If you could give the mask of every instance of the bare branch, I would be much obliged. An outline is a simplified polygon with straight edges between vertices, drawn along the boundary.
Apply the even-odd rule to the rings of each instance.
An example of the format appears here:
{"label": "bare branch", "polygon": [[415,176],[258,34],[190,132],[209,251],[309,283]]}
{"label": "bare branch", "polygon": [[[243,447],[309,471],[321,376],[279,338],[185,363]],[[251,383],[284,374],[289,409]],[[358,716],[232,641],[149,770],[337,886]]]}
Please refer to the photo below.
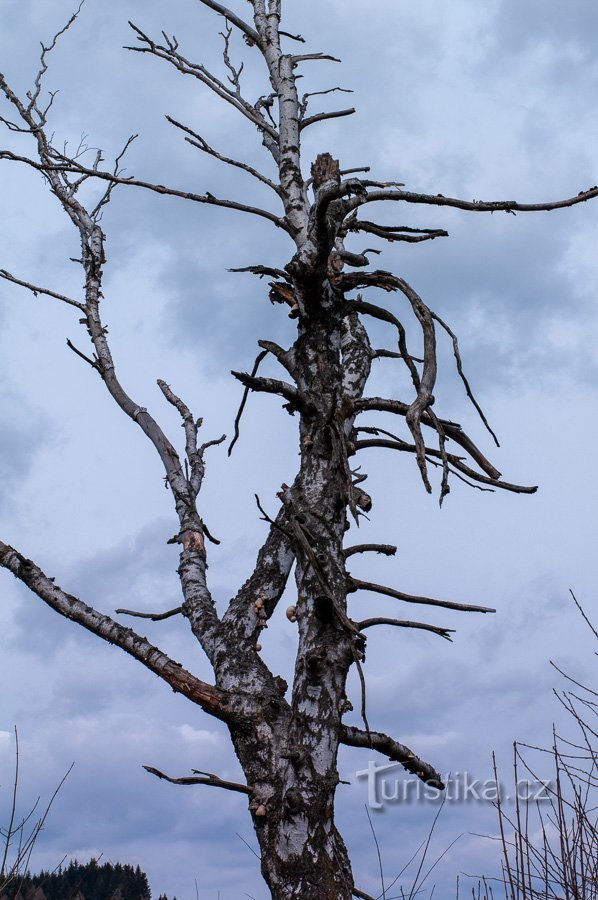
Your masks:
{"label": "bare branch", "polygon": [[491,212],[504,211],[508,213],[523,212],[548,211],[570,207],[598,197],[598,186],[594,186],[589,189],[580,191],[576,196],[562,200],[536,203],[521,203],[517,201],[481,201],[477,200],[467,201],[443,196],[442,194],[429,195],[405,191],[383,190],[368,193],[349,199],[346,204],[347,212],[351,211],[366,203],[385,201],[402,201],[412,204],[421,204],[441,207],[443,206],[476,212]]}
{"label": "bare branch", "polygon": [[182,613],[182,607],[180,606],[162,613],[152,613],[142,612],[121,608],[115,610],[116,614],[126,615],[134,617],[148,619],[152,621],[161,621]]}
{"label": "bare branch", "polygon": [[[37,104],[41,91],[43,78],[47,70],[48,66],[46,62],[46,54],[53,51],[60,37],[68,31],[77,18],[84,4],[84,0],[81,0],[76,10],[72,15],[67,22],[54,36],[47,47],[41,42],[40,68],[35,79],[35,87],[33,92],[28,92],[27,96],[30,102],[27,108],[28,112],[38,111]],[[53,95],[51,95],[50,103],[45,112],[47,113],[52,103]]]}
{"label": "bare branch", "polygon": [[232,11],[225,6],[215,0],[199,0],[200,3],[225,17],[226,20],[236,26],[252,44],[260,45],[260,35],[247,23]]}
{"label": "bare branch", "polygon": [[218,439],[210,441],[200,447],[198,445],[198,433],[202,423],[201,419],[195,420],[187,406],[171,389],[163,380],[158,379],[157,383],[168,402],[176,408],[182,418],[185,431],[186,445],[186,457],[191,468],[191,477],[186,478],[195,498],[197,496],[201,488],[205,472],[204,451],[207,447],[221,444],[227,436],[223,435]]}
{"label": "bare branch", "polygon": [[271,354],[290,375],[295,379],[297,378],[297,369],[295,363],[295,355],[293,349],[286,350],[274,342],[267,340],[259,340],[258,345]]}
{"label": "bare branch", "polygon": [[397,547],[393,545],[373,544],[359,544],[345,549],[344,551],[345,559],[353,555],[366,552],[374,552],[388,556],[394,556],[397,551]]}
{"label": "bare branch", "polygon": [[248,213],[267,219],[286,232],[293,234],[287,222],[275,214],[257,207],[250,206],[236,201],[218,198],[208,192],[202,195],[148,182],[130,177],[123,177],[114,174],[85,167],[73,160],[60,163],[39,163],[31,159],[17,155],[9,151],[0,151],[0,158],[24,163],[43,173],[49,172],[83,174],[102,180],[107,181],[115,185],[119,184],[143,188],[157,194],[164,195]]}
{"label": "bare branch", "polygon": [[399,627],[418,629],[429,631],[440,636],[448,641],[452,641],[450,634],[454,632],[454,629],[445,628],[418,622],[381,617],[376,617],[357,622],[358,628],[362,631],[370,627],[380,625],[389,625]]}
{"label": "bare branch", "polygon": [[[472,469],[463,462],[461,458],[446,452],[446,460],[454,469],[453,474],[470,484],[464,479],[460,477],[459,473],[473,480],[492,487],[520,494],[533,494],[538,490],[537,486],[526,486],[509,483],[497,478],[490,478]],[[370,448],[384,448],[403,452],[416,453],[416,448],[414,444],[409,444],[401,439],[393,436],[393,440],[374,439],[370,440],[363,440],[355,442],[355,450]],[[441,451],[426,447],[425,452],[429,462],[435,465],[433,458],[442,459]],[[357,430],[371,433],[385,433],[383,429],[373,428],[361,428]],[[468,485],[483,490],[476,484]]]}
{"label": "bare branch", "polygon": [[85,304],[57,292],[31,284],[16,277],[6,270],[0,269],[0,277],[4,279],[27,289],[36,296],[39,294],[48,296],[73,306],[85,312]]}
{"label": "bare branch", "polygon": [[[378,348],[372,351],[372,360],[385,358],[396,359],[404,359],[403,354],[399,352],[393,351],[383,348]],[[423,360],[416,358],[412,356],[411,358],[413,361],[422,362]]]}
{"label": "bare branch", "polygon": [[257,275],[261,278],[266,277],[289,280],[288,274],[283,270],[260,265],[255,265],[238,268],[231,268],[227,271],[234,273],[246,273],[246,272]]}
{"label": "bare branch", "polygon": [[67,339],[66,343],[69,348],[78,356],[90,365],[90,367],[97,370],[101,377],[102,373],[101,366],[96,356],[93,360],[84,353],[77,348],[70,339]]}
{"label": "bare branch", "polygon": [[345,117],[352,115],[356,112],[355,108],[349,108],[330,112],[322,112],[306,118],[301,121],[300,128],[302,130],[318,122],[336,118]]}
{"label": "bare branch", "polygon": [[[91,219],[96,221],[102,208],[110,202],[112,192],[116,184],[110,183],[95,207],[90,214]],[[119,166],[122,160],[132,142],[137,139],[138,135],[133,133],[127,140],[123,148],[115,160],[113,171],[114,175],[119,176],[124,170]],[[99,150],[93,167],[96,172],[102,159],[101,153]],[[91,176],[83,175],[76,184],[77,186]]]}
{"label": "bare branch", "polygon": [[345,224],[346,230],[356,232],[367,232],[390,242],[406,242],[415,243],[429,240],[433,240],[439,237],[449,237],[448,231],[441,229],[421,229],[404,226],[382,226],[375,223],[351,217]]}
{"label": "bare branch", "polygon": [[[490,478],[496,480],[500,479],[501,474],[486,458],[461,428],[459,424],[442,419],[441,423],[446,435],[466,450],[475,461]],[[400,401],[383,399],[384,398],[366,398],[356,401],[355,408],[359,411],[374,410],[406,416],[409,405]],[[421,420],[423,424],[434,427],[433,423],[425,412]]]}
{"label": "bare branch", "polygon": [[286,382],[270,378],[254,377],[246,373],[232,371],[231,374],[244,385],[254,391],[270,393],[276,394],[287,400],[293,409],[303,409],[305,405],[304,399],[299,391],[293,386]]}
{"label": "bare branch", "polygon": [[[251,388],[249,384],[246,384],[238,411],[234,423],[234,436],[228,448],[228,456],[230,456],[234,447],[240,436],[240,423],[247,401]],[[255,377],[261,363],[268,353],[265,349],[256,358],[250,377],[251,378]]]}
{"label": "bare branch", "polygon": [[218,776],[211,773],[202,773],[197,770],[191,770],[199,774],[192,776],[177,778],[173,778],[163,773],[156,768],[145,765],[143,767],[147,772],[156,776],[173,784],[184,785],[195,785],[199,784],[218,787],[234,792],[252,795],[252,789],[246,785],[228,781],[222,779]]}
{"label": "bare branch", "polygon": [[364,590],[374,592],[410,603],[440,607],[460,611],[487,613],[493,613],[497,611],[491,608],[474,605],[469,605],[406,594],[392,588],[355,578],[349,574],[348,579],[348,591],[353,592],[360,590]]}
{"label": "bare branch", "polygon": [[339,175],[344,176],[349,174],[360,173],[367,173],[371,171],[371,167],[367,166],[359,167],[345,169],[341,169]]}
{"label": "bare branch", "polygon": [[8,570],[49,606],[62,616],[72,620],[109,643],[119,647],[161,678],[176,692],[181,693],[213,716],[223,719],[227,717],[227,694],[195,677],[143,637],[117,623],[108,616],[96,610],[64,591],[33,562],[25,557],[12,547],[0,541],[0,566]]}
{"label": "bare branch", "polygon": [[350,302],[350,307],[358,312],[368,315],[392,325],[397,329],[398,335],[398,344],[400,352],[400,357],[405,362],[416,390],[419,383],[419,374],[415,366],[415,359],[408,351],[406,340],[406,332],[404,326],[396,316],[388,310],[382,307],[366,302],[365,303],[359,294],[356,300]]}
{"label": "bare branch", "polygon": [[583,608],[577,599],[572,589],[568,589],[576,606],[583,618],[586,623],[596,638],[598,639],[598,631],[587,616]]}
{"label": "bare branch", "polygon": [[133,23],[129,22],[130,26],[136,34],[138,40],[142,46],[128,46],[124,48],[139,53],[148,53],[171,64],[183,74],[192,76],[204,84],[219,97],[232,106],[251,122],[274,143],[278,143],[278,133],[275,127],[266,120],[259,109],[243,98],[236,84],[233,91],[217,77],[202,65],[193,63],[176,51],[176,45],[172,42],[167,42],[167,46],[159,45]]}
{"label": "bare branch", "polygon": [[293,65],[305,61],[331,61],[337,63],[342,62],[339,58],[319,52],[318,53],[314,53],[299,55],[294,55],[292,58]]}
{"label": "bare branch", "polygon": [[182,124],[167,114],[165,117],[170,124],[190,135],[184,139],[191,145],[211,156],[233,167],[241,169],[272,189],[279,197],[282,195],[282,190],[279,185],[274,182],[249,164],[224,156],[211,147],[204,138],[187,126]]}
{"label": "bare branch", "polygon": [[432,312],[431,315],[451,337],[456,364],[458,373],[465,387],[467,395],[480,417],[486,428],[493,438],[497,447],[501,447],[495,433],[487,421],[486,417],[474,396],[472,392],[467,378],[464,373],[459,348],[458,339],[450,327],[436,313]]}
{"label": "bare branch", "polygon": [[[295,558],[293,542],[289,532],[289,522],[286,508],[283,506],[271,524],[266,540],[260,549],[253,572],[231,601],[227,610],[222,619],[222,628],[228,634],[233,636],[233,644],[237,647],[239,652],[249,650],[252,655],[252,666],[262,683],[271,683],[271,676],[254,649],[257,638],[273,614],[284,592]],[[220,673],[222,677],[231,676],[227,670],[235,666],[234,659],[226,658],[222,665],[228,672]]]}
{"label": "bare branch", "polygon": [[[300,120],[303,120],[306,113],[310,98],[316,96],[324,96],[334,92],[353,93],[352,90],[336,86],[329,89],[317,91],[307,92],[302,96],[300,106]],[[365,171],[362,169],[357,170],[349,170],[352,171]],[[367,171],[369,171],[368,167]]]}
{"label": "bare branch", "polygon": [[340,740],[344,745],[368,749],[373,749],[385,755],[391,760],[398,762],[409,772],[415,775],[425,783],[440,790],[444,790],[444,785],[440,775],[433,767],[416,756],[410,749],[383,733],[371,731],[368,733],[352,726],[343,725],[341,729]]}
{"label": "bare branch", "polygon": [[[177,452],[154,418],[128,395],[118,379],[100,313],[102,272],[105,260],[104,245],[105,237],[98,223],[75,197],[76,186],[69,183],[65,175],[64,167],[74,166],[85,173],[100,177],[97,167],[98,157],[94,169],[85,169],[75,160],[67,160],[54,152],[42,127],[37,127],[35,132],[40,162],[34,166],[42,171],[79,234],[82,254],[80,262],[85,271],[85,321],[97,358],[92,360],[68,342],[71,349],[98,371],[110,394],[121,410],[139,426],[158,452],[166,473],[166,480],[172,491],[180,527],[180,539],[183,546],[179,571],[184,599],[184,614],[189,620],[192,629],[208,656],[215,651],[218,619],[214,603],[206,583],[207,564],[203,537],[204,529],[196,507],[194,488],[197,478],[194,474],[190,482],[186,477]],[[0,76],[0,85],[25,122],[33,128],[35,124],[33,117]],[[106,173],[100,174],[112,183],[127,183],[125,179]],[[60,161],[57,169],[54,163],[56,157]]]}

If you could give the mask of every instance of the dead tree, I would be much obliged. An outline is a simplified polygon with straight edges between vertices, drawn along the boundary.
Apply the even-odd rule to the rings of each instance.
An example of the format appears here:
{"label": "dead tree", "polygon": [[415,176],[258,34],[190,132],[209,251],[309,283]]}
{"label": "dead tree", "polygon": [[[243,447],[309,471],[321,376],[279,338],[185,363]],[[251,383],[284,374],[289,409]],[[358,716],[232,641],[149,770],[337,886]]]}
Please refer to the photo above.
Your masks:
{"label": "dead tree", "polygon": [[[151,616],[154,620],[181,615],[181,626],[189,627],[212,665],[215,683],[205,683],[130,628],[101,613],[57,585],[34,562],[6,543],[0,543],[0,564],[60,614],[125,651],[208,714],[226,723],[247,783],[231,783],[202,772],[182,780],[245,793],[261,851],[262,873],[274,898],[310,900],[367,896],[355,888],[347,851],[333,819],[339,744],[377,750],[430,784],[442,784],[436,770],[399,742],[370,728],[362,699],[360,728],[342,721],[351,708],[345,689],[350,668],[356,666],[363,686],[367,628],[383,625],[426,630],[450,641],[450,629],[426,622],[373,617],[361,622],[351,619],[350,594],[362,590],[389,595],[403,605],[490,613],[485,607],[416,596],[353,577],[347,567],[354,553],[395,553],[391,545],[346,544],[347,532],[372,506],[357,459],[370,446],[414,455],[426,491],[431,492],[430,465],[441,471],[440,502],[447,495],[453,475],[478,488],[532,493],[536,488],[508,483],[459,425],[434,410],[438,330],[452,342],[457,368],[471,402],[489,429],[464,375],[456,336],[402,277],[370,267],[371,251],[354,244],[361,237],[414,244],[448,236],[444,229],[381,225],[363,214],[374,203],[454,208],[475,213],[524,212],[569,207],[598,196],[598,186],[556,202],[479,201],[424,194],[369,177],[369,168],[348,168],[325,152],[318,155],[307,174],[300,146],[304,130],[331,118],[349,116],[354,109],[312,113],[313,95],[299,93],[302,68],[332,56],[304,49],[304,39],[281,28],[281,0],[249,0],[247,18],[213,0],[201,0],[223,24],[224,66],[221,76],[190,60],[174,35],[150,36],[133,24],[133,51],[156,58],[200,82],[257,129],[274,176],[217,152],[190,122],[169,121],[199,151],[247,173],[272,191],[275,208],[259,208],[235,199],[183,191],[123,174],[120,157],[107,169],[101,152],[89,163],[83,151],[70,154],[55,141],[48,123],[53,97],[45,98],[44,77],[57,36],[42,50],[40,67],[31,90],[22,99],[0,75],[0,86],[12,112],[1,119],[6,127],[34,145],[35,152],[3,150],[0,158],[36,168],[79,234],[85,290],[73,298],[1,269],[3,279],[73,307],[90,339],[91,351],[68,345],[102,380],[117,405],[146,436],[160,458],[176,512],[182,599],[181,607]],[[268,296],[278,316],[286,310],[296,325],[296,338],[289,348],[263,339],[252,373],[232,372],[245,389],[234,436],[249,392],[266,392],[280,398],[298,423],[299,467],[292,485],[282,485],[271,517],[259,506],[269,528],[254,569],[219,617],[206,578],[208,531],[197,503],[205,471],[205,450],[215,441],[200,443],[200,421],[169,385],[157,380],[164,398],[178,410],[184,426],[185,446],[181,454],[150,411],[138,404],[120,381],[102,317],[105,236],[99,218],[120,184],[264,218],[289,237],[289,258],[273,269],[259,262],[239,270],[270,279]],[[260,655],[260,635],[272,617],[283,614],[278,606],[292,571],[297,599],[285,614],[298,625],[294,682],[289,686],[266,666]],[[408,398],[370,396],[366,388],[373,360],[405,367],[414,389]],[[233,62],[232,38],[237,32],[264,67],[264,94],[254,103],[243,93],[242,66]],[[396,338],[395,350],[372,348],[365,325],[371,319],[388,323]],[[412,317],[421,334],[421,351],[407,347],[405,316]],[[377,411],[395,415],[398,434],[368,423]],[[86,207],[77,191],[84,183],[101,186],[96,205]],[[280,364],[281,378],[262,377],[257,370],[267,354]],[[363,298],[371,287],[393,294],[389,309]]]}

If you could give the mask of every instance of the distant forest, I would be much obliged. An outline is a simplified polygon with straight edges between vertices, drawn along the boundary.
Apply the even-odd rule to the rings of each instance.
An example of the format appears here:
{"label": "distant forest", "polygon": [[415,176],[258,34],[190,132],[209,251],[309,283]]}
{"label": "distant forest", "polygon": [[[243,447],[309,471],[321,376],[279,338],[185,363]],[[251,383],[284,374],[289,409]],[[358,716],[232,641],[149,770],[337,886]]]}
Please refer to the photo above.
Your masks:
{"label": "distant forest", "polygon": [[[3,889],[0,884],[0,900],[151,900],[151,892],[146,874],[137,866],[107,863],[100,864],[94,858],[87,863],[81,864],[72,860],[67,867],[51,872],[42,872],[36,875],[29,874],[15,878]],[[169,900],[165,895],[161,895],[157,900]]]}

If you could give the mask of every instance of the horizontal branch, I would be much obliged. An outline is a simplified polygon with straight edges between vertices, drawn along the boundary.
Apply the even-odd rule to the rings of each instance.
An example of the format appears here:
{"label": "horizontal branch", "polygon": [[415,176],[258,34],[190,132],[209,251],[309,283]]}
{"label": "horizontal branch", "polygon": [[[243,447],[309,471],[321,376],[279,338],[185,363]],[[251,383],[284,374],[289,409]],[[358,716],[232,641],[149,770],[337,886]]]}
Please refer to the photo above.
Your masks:
{"label": "horizontal branch", "polygon": [[364,590],[381,594],[410,603],[421,605],[426,605],[460,611],[487,613],[495,613],[496,609],[480,606],[463,604],[407,594],[390,587],[385,586],[355,578],[349,574],[348,579],[348,591],[353,592],[360,590]]}
{"label": "horizontal branch", "polygon": [[339,278],[339,285],[342,290],[346,292],[360,288],[373,287],[389,292],[395,292],[398,288],[398,278],[391,273],[379,270],[368,272],[359,272],[343,273]]}
{"label": "horizontal branch", "polygon": [[293,386],[286,382],[277,379],[252,376],[246,373],[231,371],[231,374],[245,386],[255,391],[276,394],[287,400],[295,409],[302,409],[305,405],[302,397],[299,391]]}
{"label": "horizontal branch", "polygon": [[86,308],[84,303],[75,300],[67,296],[42,287],[37,286],[16,277],[6,270],[0,269],[0,277],[4,279],[27,289],[36,296],[39,294],[48,296],[73,306],[85,312]]}
{"label": "horizontal branch", "polygon": [[194,770],[197,774],[193,776],[174,778],[167,775],[156,768],[145,765],[143,767],[147,772],[156,776],[173,784],[184,785],[195,785],[200,784],[222,788],[231,791],[251,795],[253,790],[244,784],[227,781],[222,779],[218,776],[211,773],[201,772]]}
{"label": "horizontal branch", "polygon": [[449,236],[448,231],[441,229],[421,229],[404,226],[384,226],[364,220],[353,219],[345,224],[347,231],[364,232],[372,234],[382,239],[392,242],[406,242],[415,243]]}
{"label": "horizontal branch", "polygon": [[260,279],[266,276],[276,278],[281,278],[288,281],[289,277],[287,273],[283,270],[262,265],[254,265],[228,269],[229,272],[234,273],[249,273],[254,274],[260,277]]}
{"label": "horizontal branch", "polygon": [[388,556],[394,556],[397,551],[397,547],[393,545],[389,545],[368,543],[360,544],[344,549],[344,556],[347,558],[353,555],[366,552],[374,552]]}
{"label": "horizontal branch", "polygon": [[284,219],[267,210],[230,200],[218,198],[208,192],[202,195],[148,182],[130,177],[125,177],[111,173],[86,167],[73,160],[63,163],[50,164],[38,162],[29,158],[17,155],[10,151],[0,151],[0,159],[24,163],[43,173],[50,172],[81,174],[109,182],[115,185],[125,185],[143,188],[152,192],[162,195],[170,196],[203,204],[221,207],[252,214],[268,220],[292,236],[292,230]]}
{"label": "horizontal branch", "polygon": [[385,755],[391,760],[398,762],[409,772],[415,775],[425,783],[442,791],[445,786],[439,773],[429,764],[420,759],[407,747],[383,733],[371,731],[367,732],[352,726],[341,726],[340,742],[345,745],[355,747],[375,750]]}
{"label": "horizontal branch", "polygon": [[442,194],[430,195],[407,191],[391,190],[383,190],[360,194],[346,201],[347,213],[367,203],[385,201],[402,201],[412,204],[418,204],[431,205],[439,207],[443,206],[477,212],[491,212],[504,211],[508,213],[523,212],[548,211],[569,207],[585,202],[598,196],[598,185],[587,190],[581,191],[573,197],[562,200],[536,203],[521,203],[515,200],[501,201],[486,201],[476,200],[468,201],[455,198],[446,197]]}
{"label": "horizontal branch", "polygon": [[418,622],[382,617],[376,617],[367,619],[357,623],[359,630],[362,631],[367,628],[379,625],[389,625],[399,627],[418,629],[429,631],[440,636],[445,639],[452,641],[450,634],[456,630],[450,629]]}
{"label": "horizontal branch", "polygon": [[322,112],[306,118],[301,121],[300,126],[300,131],[318,122],[335,118],[346,117],[352,115],[356,112],[355,108],[349,108],[340,110],[328,112]]}
{"label": "horizontal branch", "polygon": [[337,63],[342,62],[339,58],[320,52],[307,54],[297,55],[292,56],[292,61],[293,65],[305,61],[331,61]]}
{"label": "horizontal branch", "polygon": [[115,610],[116,614],[126,615],[139,618],[148,619],[152,621],[161,621],[182,613],[182,606],[161,613],[152,613],[129,610],[130,609],[119,608]]}
{"label": "horizontal branch", "polygon": [[209,714],[221,719],[226,719],[226,701],[229,695],[215,687],[200,680],[194,676],[143,637],[117,623],[109,617],[64,591],[33,562],[25,557],[12,547],[0,541],[0,566],[8,570],[49,606],[62,616],[75,622],[109,643],[119,647],[169,684],[175,692],[181,693],[193,702],[201,706]]}

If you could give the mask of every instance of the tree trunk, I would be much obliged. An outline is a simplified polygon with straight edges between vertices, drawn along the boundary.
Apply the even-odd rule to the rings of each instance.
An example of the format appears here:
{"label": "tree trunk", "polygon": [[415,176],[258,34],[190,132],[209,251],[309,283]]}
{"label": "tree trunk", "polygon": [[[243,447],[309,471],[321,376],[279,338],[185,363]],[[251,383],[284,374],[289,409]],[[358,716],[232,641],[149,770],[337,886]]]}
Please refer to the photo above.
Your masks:
{"label": "tree trunk", "polygon": [[[251,728],[232,728],[232,736],[248,782],[255,788],[250,805],[261,850],[263,875],[275,900],[341,900],[352,897],[353,879],[346,847],[334,823],[334,798],[338,782],[337,759],[342,714],[347,710],[345,687],[349,668],[362,652],[362,641],[346,614],[347,580],[342,542],[347,525],[346,507],[351,488],[345,448],[343,398],[337,387],[342,383],[341,337],[343,313],[342,298],[326,283],[315,290],[312,283],[310,293],[303,293],[304,320],[299,324],[299,336],[291,351],[292,366],[303,401],[300,426],[301,458],[300,474],[292,488],[283,485],[280,495],[287,513],[287,523],[297,549],[296,568],[297,601],[289,615],[298,624],[299,642],[290,705],[280,696],[269,703],[266,715]],[[301,285],[296,283],[295,292],[301,296]]]}

